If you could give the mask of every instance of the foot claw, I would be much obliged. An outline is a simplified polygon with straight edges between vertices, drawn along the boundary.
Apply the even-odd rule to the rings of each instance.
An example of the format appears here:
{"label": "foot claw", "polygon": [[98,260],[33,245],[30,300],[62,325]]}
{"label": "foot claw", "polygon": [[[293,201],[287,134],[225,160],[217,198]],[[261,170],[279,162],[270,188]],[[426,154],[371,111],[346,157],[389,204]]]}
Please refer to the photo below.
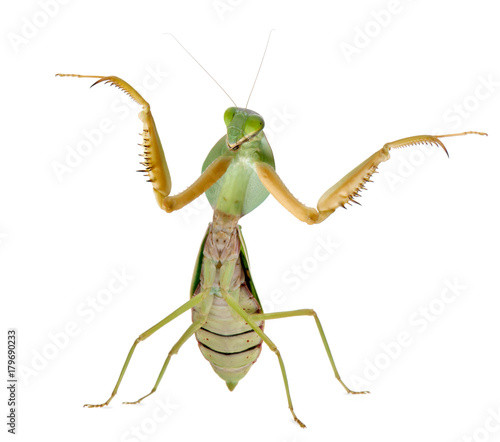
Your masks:
{"label": "foot claw", "polygon": [[298,423],[301,428],[306,428],[306,425],[300,421],[296,416],[295,419],[294,417],[296,423]]}
{"label": "foot claw", "polygon": [[108,403],[105,403],[101,404],[84,404],[83,407],[90,408],[96,408],[103,407],[108,405]]}

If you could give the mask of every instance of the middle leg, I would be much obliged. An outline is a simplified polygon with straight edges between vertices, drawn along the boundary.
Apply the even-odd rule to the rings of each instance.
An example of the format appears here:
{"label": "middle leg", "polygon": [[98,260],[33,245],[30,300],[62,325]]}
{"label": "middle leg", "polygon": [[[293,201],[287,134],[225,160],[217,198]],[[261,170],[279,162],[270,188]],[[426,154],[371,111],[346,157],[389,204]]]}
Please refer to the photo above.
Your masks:
{"label": "middle leg", "polygon": [[122,402],[125,404],[138,404],[144,399],[153,394],[157,389],[160,383],[169,363],[172,356],[178,353],[178,352],[181,347],[198,329],[202,327],[205,322],[205,318],[191,324],[185,332],[177,342],[170,350],[152,390],[149,393],[137,400],[132,402]]}

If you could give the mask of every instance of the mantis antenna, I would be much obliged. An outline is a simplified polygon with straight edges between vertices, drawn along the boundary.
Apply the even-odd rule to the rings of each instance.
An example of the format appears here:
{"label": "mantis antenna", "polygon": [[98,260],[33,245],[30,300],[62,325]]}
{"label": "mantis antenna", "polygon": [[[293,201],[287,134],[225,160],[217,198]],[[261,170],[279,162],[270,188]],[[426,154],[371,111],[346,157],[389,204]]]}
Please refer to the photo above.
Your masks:
{"label": "mantis antenna", "polygon": [[253,84],[248,98],[245,107],[246,110],[248,108],[248,104],[252,94],[259,75],[262,66],[267,50],[271,36],[271,35],[274,30],[273,28],[269,33],[269,34],[265,48],[259,67]]}
{"label": "mantis antenna", "polygon": [[215,79],[201,64],[190,52],[186,49],[174,35],[170,33],[165,33],[166,35],[170,35],[184,50],[206,73],[219,87],[227,96],[236,107],[238,106],[225,90]]}

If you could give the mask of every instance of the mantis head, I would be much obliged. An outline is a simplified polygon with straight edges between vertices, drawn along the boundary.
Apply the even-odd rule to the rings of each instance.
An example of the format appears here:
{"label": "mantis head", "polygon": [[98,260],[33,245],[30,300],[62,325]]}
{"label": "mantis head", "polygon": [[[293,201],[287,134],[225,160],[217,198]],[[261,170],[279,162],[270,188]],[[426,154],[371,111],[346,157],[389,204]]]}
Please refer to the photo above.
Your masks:
{"label": "mantis head", "polygon": [[244,108],[234,107],[229,107],[224,114],[224,119],[227,129],[227,136],[226,143],[228,148],[234,151],[239,149],[241,145],[257,135],[264,129],[264,120],[260,115],[253,111]]}

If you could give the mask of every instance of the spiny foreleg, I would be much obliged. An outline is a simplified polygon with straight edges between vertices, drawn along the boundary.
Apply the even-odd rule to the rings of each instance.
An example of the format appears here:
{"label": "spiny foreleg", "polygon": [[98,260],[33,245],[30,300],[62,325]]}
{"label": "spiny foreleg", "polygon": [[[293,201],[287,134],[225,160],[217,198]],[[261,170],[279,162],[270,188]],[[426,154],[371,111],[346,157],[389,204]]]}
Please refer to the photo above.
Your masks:
{"label": "spiny foreleg", "polygon": [[466,132],[436,136],[430,135],[422,135],[404,138],[393,142],[388,143],[360,164],[324,193],[319,200],[316,209],[307,206],[298,201],[287,188],[279,176],[271,166],[263,162],[255,163],[255,169],[262,183],[277,200],[298,219],[309,224],[317,224],[323,221],[339,207],[345,208],[345,204],[358,203],[354,199],[364,187],[376,171],[381,162],[386,161],[390,158],[389,150],[397,148],[426,144],[436,145],[444,149],[448,153],[440,138],[471,134],[488,135],[482,132]]}

